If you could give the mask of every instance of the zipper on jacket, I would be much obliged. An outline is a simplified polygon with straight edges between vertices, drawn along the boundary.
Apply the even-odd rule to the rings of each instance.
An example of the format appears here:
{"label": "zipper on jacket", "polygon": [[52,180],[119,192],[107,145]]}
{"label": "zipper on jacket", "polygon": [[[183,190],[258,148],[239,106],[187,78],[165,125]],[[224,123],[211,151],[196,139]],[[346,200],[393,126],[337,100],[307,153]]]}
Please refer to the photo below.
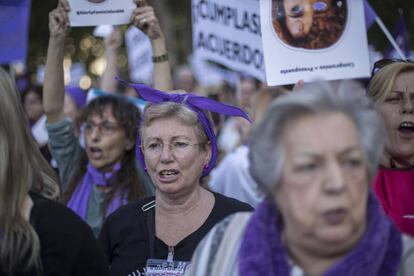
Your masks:
{"label": "zipper on jacket", "polygon": [[174,254],[174,247],[172,246],[168,246],[168,254],[167,261],[169,262],[173,262]]}

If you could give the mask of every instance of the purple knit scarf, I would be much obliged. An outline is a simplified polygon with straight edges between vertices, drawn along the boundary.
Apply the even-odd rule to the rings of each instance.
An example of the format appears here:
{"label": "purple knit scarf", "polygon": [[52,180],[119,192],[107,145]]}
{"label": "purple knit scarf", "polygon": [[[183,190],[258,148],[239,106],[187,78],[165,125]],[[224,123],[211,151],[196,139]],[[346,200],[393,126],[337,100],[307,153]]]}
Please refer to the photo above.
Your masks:
{"label": "purple knit scarf", "polygon": [[[86,220],[87,209],[88,203],[92,189],[93,185],[102,186],[110,186],[117,173],[121,168],[120,162],[116,164],[111,172],[107,172],[103,173],[99,171],[95,168],[89,163],[87,166],[87,171],[84,176],[82,180],[73,193],[67,205],[71,209],[76,213],[84,220]],[[127,204],[126,196],[117,193],[114,198],[110,203],[106,211],[106,217],[122,205]]]}
{"label": "purple knit scarf", "polygon": [[[367,228],[365,234],[356,246],[352,250],[349,254],[329,268],[324,274],[326,276],[335,276],[350,275],[355,276],[396,275],[399,265],[402,252],[402,244],[400,234],[381,210],[376,198],[370,192],[369,197],[367,215]],[[276,206],[266,200],[261,203],[253,214],[246,228],[239,252],[239,265],[240,275],[247,276],[265,275],[270,276],[289,276],[291,271],[287,256],[286,249],[280,239],[282,225],[280,214]]]}
{"label": "purple knit scarf", "polygon": [[[247,114],[241,109],[237,107],[221,103],[206,97],[198,96],[192,93],[180,94],[167,93],[159,90],[157,90],[141,84],[130,84],[119,78],[116,79],[124,85],[132,86],[136,91],[139,97],[151,103],[173,102],[183,104],[185,105],[196,113],[201,124],[211,144],[212,150],[212,155],[209,164],[203,170],[202,177],[206,176],[214,167],[216,163],[219,151],[218,150],[217,141],[213,126],[211,122],[203,111],[208,111],[230,116],[237,116],[242,117],[251,122]],[[140,135],[138,135],[136,145],[136,156],[142,167],[145,169],[145,163],[143,153],[140,146],[141,144]]]}

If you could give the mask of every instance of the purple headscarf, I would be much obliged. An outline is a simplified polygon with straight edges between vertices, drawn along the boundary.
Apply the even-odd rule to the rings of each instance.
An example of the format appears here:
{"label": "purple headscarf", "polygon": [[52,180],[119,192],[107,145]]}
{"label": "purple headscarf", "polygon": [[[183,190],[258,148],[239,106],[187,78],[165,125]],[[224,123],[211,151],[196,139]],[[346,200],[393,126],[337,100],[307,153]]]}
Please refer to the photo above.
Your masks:
{"label": "purple headscarf", "polygon": [[65,89],[65,93],[69,94],[75,103],[78,109],[79,109],[85,106],[86,102],[86,93],[84,90],[77,86],[66,86]]}
{"label": "purple headscarf", "polygon": [[[251,122],[248,116],[244,111],[237,107],[221,103],[208,98],[195,95],[191,93],[181,94],[175,94],[163,92],[141,84],[130,84],[118,78],[117,79],[122,83],[133,87],[136,91],[139,97],[151,103],[173,102],[183,104],[195,112],[211,144],[212,150],[212,155],[208,166],[203,169],[202,177],[206,176],[214,167],[216,163],[218,155],[218,150],[217,141],[213,126],[211,122],[204,112],[204,110],[230,116],[240,116]],[[140,135],[137,135],[136,151],[137,159],[145,170],[145,163],[143,153],[140,146],[141,142]]]}

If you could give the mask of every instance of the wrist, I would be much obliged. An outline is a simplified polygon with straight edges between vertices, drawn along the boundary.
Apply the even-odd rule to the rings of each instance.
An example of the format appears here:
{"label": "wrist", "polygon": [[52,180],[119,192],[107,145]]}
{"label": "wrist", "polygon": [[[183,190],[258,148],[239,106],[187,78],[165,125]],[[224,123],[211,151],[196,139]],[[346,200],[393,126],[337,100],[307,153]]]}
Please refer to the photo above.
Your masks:
{"label": "wrist", "polygon": [[158,37],[154,38],[149,37],[150,39],[150,41],[153,46],[153,47],[159,45],[165,45],[165,39],[163,35],[161,33]]}
{"label": "wrist", "polygon": [[56,35],[51,34],[49,38],[49,42],[52,43],[64,43],[66,39],[66,36],[61,34],[54,34]]}
{"label": "wrist", "polygon": [[161,63],[165,62],[169,60],[168,52],[163,53],[165,54],[160,55],[156,55],[152,56],[152,59],[153,63]]}

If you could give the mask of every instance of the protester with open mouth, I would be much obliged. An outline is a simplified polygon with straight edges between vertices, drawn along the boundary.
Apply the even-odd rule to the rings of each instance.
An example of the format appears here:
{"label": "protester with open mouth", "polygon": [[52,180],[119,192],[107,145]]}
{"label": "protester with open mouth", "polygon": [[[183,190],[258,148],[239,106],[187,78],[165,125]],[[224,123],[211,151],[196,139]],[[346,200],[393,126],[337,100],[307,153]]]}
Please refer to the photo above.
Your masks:
{"label": "protester with open mouth", "polygon": [[373,100],[381,112],[384,119],[387,131],[385,149],[374,185],[375,190],[380,199],[385,211],[394,221],[400,230],[404,233],[414,236],[414,204],[413,200],[414,190],[414,63],[405,61],[385,59],[376,62],[374,66],[373,75],[369,85],[369,89],[368,94]]}
{"label": "protester with open mouth", "polygon": [[153,186],[147,174],[137,165],[135,155],[135,148],[140,116],[139,110],[124,97],[113,95],[99,97],[90,102],[84,109],[80,117],[82,124],[84,143],[84,150],[75,134],[74,126],[64,113],[64,98],[63,61],[64,57],[65,41],[69,28],[69,21],[68,16],[69,6],[67,0],[60,0],[57,8],[50,13],[49,24],[50,35],[46,66],[44,86],[44,107],[48,122],[49,144],[52,155],[58,165],[62,190],[64,194],[64,200],[68,206],[90,225],[96,236],[98,235],[104,218],[122,205],[130,201],[137,200],[153,194]]}
{"label": "protester with open mouth", "polygon": [[251,175],[267,194],[267,198],[261,202],[253,213],[239,213],[231,216],[213,228],[196,249],[188,276],[227,275],[259,276],[294,275],[324,275],[328,276],[347,275],[396,275],[400,261],[402,247],[400,233],[382,210],[380,205],[370,188],[370,184],[376,173],[379,160],[381,156],[384,127],[380,117],[369,100],[363,94],[363,88],[355,83],[346,82],[305,85],[303,90],[282,97],[275,101],[253,132],[249,155]]}
{"label": "protester with open mouth", "polygon": [[215,165],[218,153],[216,138],[212,123],[205,111],[217,112],[225,115],[247,116],[241,109],[220,103],[210,99],[192,94],[170,94],[141,85],[132,85],[141,97],[151,103],[145,108],[141,130],[141,145],[138,155],[142,165],[149,174],[156,188],[155,196],[123,207],[108,217],[104,224],[99,238],[108,257],[112,275],[143,275],[158,267],[163,267],[174,275],[182,275],[198,243],[216,223],[228,215],[240,211],[248,211],[252,209],[250,205],[207,190],[201,184],[201,179],[208,174]]}

